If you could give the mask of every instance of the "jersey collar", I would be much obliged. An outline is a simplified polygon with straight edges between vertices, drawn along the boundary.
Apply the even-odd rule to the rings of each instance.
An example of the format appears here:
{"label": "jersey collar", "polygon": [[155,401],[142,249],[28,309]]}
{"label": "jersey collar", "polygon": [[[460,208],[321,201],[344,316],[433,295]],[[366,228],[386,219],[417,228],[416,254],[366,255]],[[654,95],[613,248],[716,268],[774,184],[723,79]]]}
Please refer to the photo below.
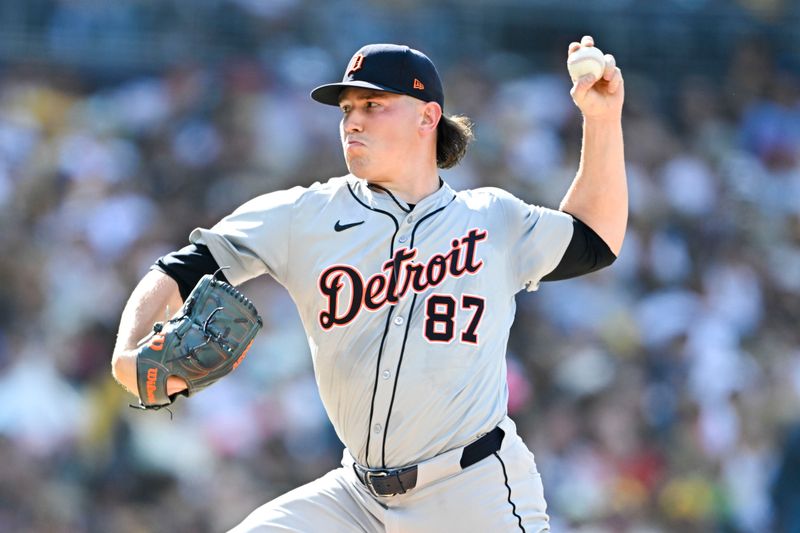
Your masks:
{"label": "jersey collar", "polygon": [[[369,184],[366,180],[354,176],[351,174],[347,176],[347,180],[356,196],[363,202],[371,208],[384,210],[401,217],[412,211],[408,203],[399,198],[390,191],[382,186]],[[440,177],[440,186],[438,190],[418,202],[413,209],[414,214],[418,216],[443,206],[452,201],[455,196],[454,190]]]}

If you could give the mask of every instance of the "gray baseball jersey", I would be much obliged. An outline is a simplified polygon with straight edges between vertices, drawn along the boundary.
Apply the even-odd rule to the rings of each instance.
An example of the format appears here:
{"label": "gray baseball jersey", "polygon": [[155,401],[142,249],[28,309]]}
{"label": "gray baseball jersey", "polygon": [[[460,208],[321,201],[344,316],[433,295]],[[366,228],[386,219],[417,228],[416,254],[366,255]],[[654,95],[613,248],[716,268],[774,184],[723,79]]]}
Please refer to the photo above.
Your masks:
{"label": "gray baseball jersey", "polygon": [[249,201],[210,229],[194,229],[190,241],[207,245],[219,265],[231,267],[224,273],[234,285],[267,272],[286,287],[297,305],[308,339],[321,398],[338,436],[358,463],[370,467],[396,467],[417,463],[467,443],[496,426],[506,415],[507,394],[505,356],[509,332],[515,313],[515,294],[524,288],[531,290],[558,264],[572,236],[572,217],[559,211],[528,205],[501,189],[487,188],[456,192],[446,184],[412,208],[386,191],[350,175],[323,183],[266,194]]}

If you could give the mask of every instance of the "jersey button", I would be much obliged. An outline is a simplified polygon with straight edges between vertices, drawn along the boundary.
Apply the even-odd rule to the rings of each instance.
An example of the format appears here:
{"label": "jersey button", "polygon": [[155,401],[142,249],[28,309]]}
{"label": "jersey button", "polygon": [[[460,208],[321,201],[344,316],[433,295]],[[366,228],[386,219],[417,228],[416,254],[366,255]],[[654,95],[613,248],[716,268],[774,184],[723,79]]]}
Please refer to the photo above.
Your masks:
{"label": "jersey button", "polygon": [[381,424],[377,423],[373,426],[373,432],[377,434],[381,432],[382,428]]}
{"label": "jersey button", "polygon": [[404,320],[405,319],[401,316],[397,316],[396,318],[395,316],[394,323],[399,326],[403,324]]}
{"label": "jersey button", "polygon": [[405,235],[403,235],[398,238],[399,242],[404,243],[408,240],[408,237]]}
{"label": "jersey button", "polygon": [[383,379],[389,379],[391,375],[391,374],[390,370],[387,369],[383,371],[382,375]]}
{"label": "jersey button", "polygon": [[409,215],[406,220],[406,222],[410,224],[412,223],[414,219],[413,215]]}

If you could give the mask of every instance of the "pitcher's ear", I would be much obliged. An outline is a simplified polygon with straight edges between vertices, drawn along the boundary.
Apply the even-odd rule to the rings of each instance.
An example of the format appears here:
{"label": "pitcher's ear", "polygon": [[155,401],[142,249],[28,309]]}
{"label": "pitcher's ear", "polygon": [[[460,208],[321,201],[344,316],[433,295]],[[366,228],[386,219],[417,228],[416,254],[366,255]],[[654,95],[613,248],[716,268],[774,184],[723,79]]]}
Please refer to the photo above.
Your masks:
{"label": "pitcher's ear", "polygon": [[426,102],[422,109],[420,127],[426,130],[435,131],[442,117],[442,110],[440,105],[435,102]]}

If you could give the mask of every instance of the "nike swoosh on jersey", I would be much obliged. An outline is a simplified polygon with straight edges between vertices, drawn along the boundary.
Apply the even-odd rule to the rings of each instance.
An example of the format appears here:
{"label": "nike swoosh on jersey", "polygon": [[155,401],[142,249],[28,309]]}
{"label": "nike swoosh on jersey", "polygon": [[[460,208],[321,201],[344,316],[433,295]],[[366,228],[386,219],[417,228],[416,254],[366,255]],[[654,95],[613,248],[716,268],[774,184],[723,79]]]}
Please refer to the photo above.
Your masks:
{"label": "nike swoosh on jersey", "polygon": [[366,221],[353,222],[355,223],[341,224],[339,219],[337,221],[334,226],[334,230],[337,232],[340,232],[353,227],[363,224]]}

